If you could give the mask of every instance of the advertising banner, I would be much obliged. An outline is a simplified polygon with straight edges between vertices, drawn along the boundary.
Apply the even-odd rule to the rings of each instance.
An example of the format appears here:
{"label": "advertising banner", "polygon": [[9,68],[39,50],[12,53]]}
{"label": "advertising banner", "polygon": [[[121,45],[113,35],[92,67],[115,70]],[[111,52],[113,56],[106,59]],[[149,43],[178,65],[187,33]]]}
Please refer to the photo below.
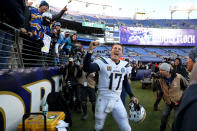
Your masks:
{"label": "advertising banner", "polygon": [[120,42],[121,44],[138,45],[147,45],[166,46],[197,46],[197,30],[195,29],[165,29],[153,28],[149,28],[131,27],[121,26],[120,29]]}
{"label": "advertising banner", "polygon": [[105,28],[105,24],[98,23],[88,22],[82,22],[82,26],[90,27],[99,28]]}
{"label": "advertising banner", "polygon": [[105,42],[110,43],[120,43],[120,39],[119,41],[120,38],[119,31],[119,26],[115,25],[111,26],[107,25],[109,26],[106,26],[105,31]]}

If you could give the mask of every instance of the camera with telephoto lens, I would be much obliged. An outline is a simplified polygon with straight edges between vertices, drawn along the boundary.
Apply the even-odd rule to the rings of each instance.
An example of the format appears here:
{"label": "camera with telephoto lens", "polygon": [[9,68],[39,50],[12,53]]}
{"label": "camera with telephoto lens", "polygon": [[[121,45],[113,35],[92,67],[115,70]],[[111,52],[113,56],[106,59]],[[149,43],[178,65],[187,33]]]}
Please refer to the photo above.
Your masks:
{"label": "camera with telephoto lens", "polygon": [[159,79],[163,77],[161,75],[160,72],[154,73],[156,72],[151,72],[151,76],[152,78],[156,78]]}
{"label": "camera with telephoto lens", "polygon": [[67,83],[67,88],[71,88],[70,89],[72,88],[72,84],[71,81],[68,80]]}
{"label": "camera with telephoto lens", "polygon": [[83,57],[84,53],[82,52],[81,47],[74,47],[71,51],[71,55],[75,64],[79,66],[82,62]]}

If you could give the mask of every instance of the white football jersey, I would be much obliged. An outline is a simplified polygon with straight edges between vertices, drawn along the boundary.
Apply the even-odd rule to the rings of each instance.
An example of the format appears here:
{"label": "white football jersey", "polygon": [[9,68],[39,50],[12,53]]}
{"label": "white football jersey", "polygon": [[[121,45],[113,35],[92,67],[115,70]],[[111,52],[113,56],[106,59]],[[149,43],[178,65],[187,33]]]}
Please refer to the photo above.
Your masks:
{"label": "white football jersey", "polygon": [[114,96],[115,93],[118,96],[120,96],[122,89],[122,83],[126,74],[128,77],[131,72],[131,68],[132,69],[129,63],[121,60],[119,64],[114,64],[116,63],[109,58],[99,57],[93,62],[96,63],[97,63],[100,69],[99,74],[98,88],[99,94],[110,96]]}

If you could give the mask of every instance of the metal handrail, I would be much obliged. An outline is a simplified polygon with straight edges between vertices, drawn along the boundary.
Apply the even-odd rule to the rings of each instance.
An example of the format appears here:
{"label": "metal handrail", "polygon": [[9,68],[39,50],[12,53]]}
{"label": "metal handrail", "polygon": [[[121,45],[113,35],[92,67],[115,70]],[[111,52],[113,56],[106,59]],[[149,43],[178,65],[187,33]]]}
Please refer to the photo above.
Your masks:
{"label": "metal handrail", "polygon": [[[3,26],[4,29],[4,27],[9,30],[5,30],[1,29],[0,32],[1,30],[0,34],[2,33],[9,36],[8,39],[5,37],[0,35],[0,53],[3,54],[8,54],[6,55],[0,55],[0,68],[3,64],[4,66],[3,70],[4,69],[7,69],[8,67],[15,68],[23,68],[28,66],[29,67],[34,67],[33,65],[45,67],[46,66],[55,66],[58,64],[55,64],[55,53],[50,52],[55,50],[49,50],[51,51],[47,54],[41,52],[41,44],[44,44],[42,43],[38,43],[32,40],[28,37],[28,35],[25,37],[23,34],[21,37],[20,30],[6,23],[0,21],[1,27]],[[63,58],[60,58],[60,62],[64,62],[63,61]],[[2,45],[4,48],[8,48],[5,51],[2,47],[1,49]],[[9,43],[9,45],[6,43],[4,43],[5,41]],[[6,63],[3,63],[4,60],[6,60]],[[21,39],[22,41],[22,42],[20,41]],[[14,59],[14,62],[11,62],[13,61]],[[33,63],[30,62],[34,61],[33,62]],[[60,63],[61,66],[62,63]],[[11,58],[11,61],[9,61],[10,60]]]}

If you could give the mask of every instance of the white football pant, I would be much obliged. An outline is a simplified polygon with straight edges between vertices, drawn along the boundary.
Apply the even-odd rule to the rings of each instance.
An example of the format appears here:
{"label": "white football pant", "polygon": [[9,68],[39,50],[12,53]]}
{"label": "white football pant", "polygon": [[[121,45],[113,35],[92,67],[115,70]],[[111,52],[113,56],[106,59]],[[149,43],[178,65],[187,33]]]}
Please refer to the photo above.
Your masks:
{"label": "white football pant", "polygon": [[112,115],[118,125],[121,130],[122,131],[131,131],[131,128],[129,124],[128,117],[126,110],[120,98],[114,98],[110,97],[98,96],[96,104],[95,113],[95,129],[96,131],[100,131],[103,128],[106,117],[108,113],[107,111],[106,113],[106,109],[109,104],[108,104],[111,100],[115,101],[113,105],[114,105],[112,109],[111,108]]}

